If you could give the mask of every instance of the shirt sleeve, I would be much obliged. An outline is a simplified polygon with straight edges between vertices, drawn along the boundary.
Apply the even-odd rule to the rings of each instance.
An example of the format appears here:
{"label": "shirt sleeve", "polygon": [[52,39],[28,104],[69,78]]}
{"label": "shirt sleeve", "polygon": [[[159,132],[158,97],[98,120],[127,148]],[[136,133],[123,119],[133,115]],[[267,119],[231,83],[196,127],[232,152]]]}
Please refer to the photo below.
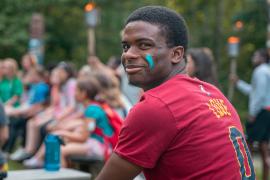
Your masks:
{"label": "shirt sleeve", "polygon": [[49,89],[48,85],[44,83],[45,84],[39,84],[34,87],[35,88],[34,91],[33,96],[30,101],[30,104],[34,104],[43,103],[47,100],[49,91]]}
{"label": "shirt sleeve", "polygon": [[145,100],[136,105],[130,112],[126,120],[125,120],[119,136],[119,140],[117,145],[115,149],[115,153],[128,161],[144,168],[153,168],[163,152],[167,149],[173,139],[176,135],[177,131],[176,124],[175,120],[167,106],[159,100],[154,98],[153,100]]}
{"label": "shirt sleeve", "polygon": [[98,119],[101,115],[102,117],[102,114],[104,114],[101,108],[97,105],[89,105],[86,109],[84,115],[86,118]]}
{"label": "shirt sleeve", "polygon": [[246,95],[249,95],[251,93],[252,89],[251,85],[242,80],[238,80],[236,85],[239,90],[240,91]]}

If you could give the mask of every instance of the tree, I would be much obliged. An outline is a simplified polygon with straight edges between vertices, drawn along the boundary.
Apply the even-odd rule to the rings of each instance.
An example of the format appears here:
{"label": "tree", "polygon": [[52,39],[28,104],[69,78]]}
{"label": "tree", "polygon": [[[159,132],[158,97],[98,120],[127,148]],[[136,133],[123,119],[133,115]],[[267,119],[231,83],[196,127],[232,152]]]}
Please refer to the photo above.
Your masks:
{"label": "tree", "polygon": [[[1,34],[0,49],[0,58],[13,57],[19,60],[23,53],[27,51],[29,38],[28,31],[30,20],[32,13],[37,12],[42,13],[45,18],[45,27],[46,31],[45,42],[45,63],[57,62],[63,60],[67,60],[74,61],[76,65],[81,65],[86,62],[87,52],[87,28],[84,21],[84,5],[90,1],[86,0],[81,1],[67,0],[58,1],[48,0],[39,0],[41,1],[29,0],[25,1],[21,0],[2,0],[0,6],[0,30]],[[166,2],[159,0],[148,0],[126,1],[122,0],[116,1],[104,0],[95,1],[98,9],[99,7],[101,14],[101,23],[96,29],[97,55],[105,62],[111,55],[115,55],[119,56],[121,52],[120,39],[120,32],[124,22],[124,20],[132,10],[138,7],[149,4],[163,4]]]}

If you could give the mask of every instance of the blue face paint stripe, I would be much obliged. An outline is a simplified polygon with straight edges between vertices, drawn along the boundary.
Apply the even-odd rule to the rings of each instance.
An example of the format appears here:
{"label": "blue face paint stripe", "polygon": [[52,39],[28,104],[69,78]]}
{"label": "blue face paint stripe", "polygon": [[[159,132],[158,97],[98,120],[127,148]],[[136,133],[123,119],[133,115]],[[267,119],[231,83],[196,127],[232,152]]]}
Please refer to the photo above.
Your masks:
{"label": "blue face paint stripe", "polygon": [[148,64],[150,69],[153,69],[154,67],[154,62],[152,56],[150,54],[146,54],[145,58]]}

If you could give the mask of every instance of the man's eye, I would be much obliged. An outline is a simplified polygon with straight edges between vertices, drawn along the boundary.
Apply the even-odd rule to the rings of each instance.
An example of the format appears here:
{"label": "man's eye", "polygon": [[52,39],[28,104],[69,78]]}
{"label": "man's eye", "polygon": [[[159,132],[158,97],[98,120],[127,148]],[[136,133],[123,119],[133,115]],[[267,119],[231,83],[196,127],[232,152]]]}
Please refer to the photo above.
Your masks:
{"label": "man's eye", "polygon": [[141,47],[139,48],[146,50],[144,49],[149,49],[151,46],[151,44],[147,43],[140,43],[139,47]]}
{"label": "man's eye", "polygon": [[125,53],[130,47],[130,45],[126,44],[122,44],[122,48],[124,51]]}

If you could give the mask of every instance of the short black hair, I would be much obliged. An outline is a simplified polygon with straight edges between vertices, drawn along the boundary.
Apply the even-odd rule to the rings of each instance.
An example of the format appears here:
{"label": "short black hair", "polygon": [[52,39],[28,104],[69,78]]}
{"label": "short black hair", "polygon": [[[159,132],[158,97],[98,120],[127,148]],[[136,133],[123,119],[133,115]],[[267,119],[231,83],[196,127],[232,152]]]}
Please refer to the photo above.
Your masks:
{"label": "short black hair", "polygon": [[127,19],[125,25],[126,25],[131,22],[136,21],[143,21],[160,26],[162,31],[161,32],[165,34],[167,40],[166,44],[167,42],[168,47],[181,46],[183,46],[186,51],[188,44],[188,31],[185,20],[184,19],[181,15],[170,9],[165,7],[159,6],[146,6],[138,9],[133,12]]}
{"label": "short black hair", "polygon": [[266,63],[269,63],[269,55],[266,48],[261,48],[257,50],[256,49],[255,53],[258,53],[263,59]]}

